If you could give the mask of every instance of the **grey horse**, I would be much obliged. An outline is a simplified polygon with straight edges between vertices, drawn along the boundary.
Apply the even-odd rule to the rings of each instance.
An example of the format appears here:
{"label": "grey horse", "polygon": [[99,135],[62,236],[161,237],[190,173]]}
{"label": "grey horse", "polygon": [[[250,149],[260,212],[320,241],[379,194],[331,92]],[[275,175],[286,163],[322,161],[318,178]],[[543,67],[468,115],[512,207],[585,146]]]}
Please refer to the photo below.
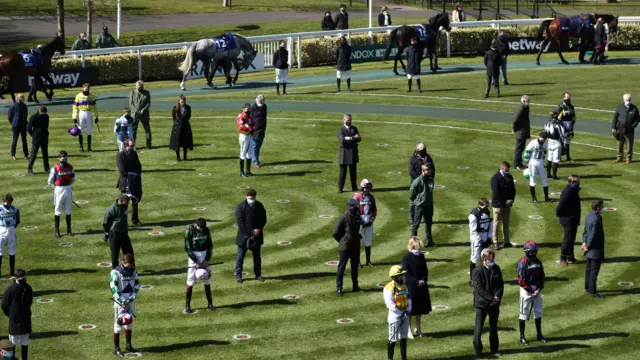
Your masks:
{"label": "grey horse", "polygon": [[[212,81],[215,71],[219,65],[223,67],[225,73],[227,85],[232,86],[230,73],[232,63],[238,65],[238,59],[241,58],[240,67],[246,70],[252,63],[257,54],[250,42],[243,36],[236,34],[232,34],[236,47],[230,50],[226,49],[220,49],[220,46],[216,46],[216,42],[219,44],[229,41],[225,37],[214,39],[202,39],[191,45],[187,52],[186,58],[180,65],[178,69],[183,72],[183,79],[180,85],[181,89],[185,91],[185,85],[188,75],[191,70],[193,65],[200,59],[203,63],[203,67],[206,80],[208,86],[215,88]],[[213,71],[211,71],[211,63],[213,62]]]}

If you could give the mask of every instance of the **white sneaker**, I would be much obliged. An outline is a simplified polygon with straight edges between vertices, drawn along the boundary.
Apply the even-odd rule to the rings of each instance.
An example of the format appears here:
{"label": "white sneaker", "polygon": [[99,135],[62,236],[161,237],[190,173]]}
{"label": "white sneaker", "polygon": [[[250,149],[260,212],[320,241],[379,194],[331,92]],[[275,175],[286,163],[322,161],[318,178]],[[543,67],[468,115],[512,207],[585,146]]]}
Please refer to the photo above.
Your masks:
{"label": "white sneaker", "polygon": [[411,331],[411,329],[409,329],[407,336],[408,339],[414,339],[414,337]]}

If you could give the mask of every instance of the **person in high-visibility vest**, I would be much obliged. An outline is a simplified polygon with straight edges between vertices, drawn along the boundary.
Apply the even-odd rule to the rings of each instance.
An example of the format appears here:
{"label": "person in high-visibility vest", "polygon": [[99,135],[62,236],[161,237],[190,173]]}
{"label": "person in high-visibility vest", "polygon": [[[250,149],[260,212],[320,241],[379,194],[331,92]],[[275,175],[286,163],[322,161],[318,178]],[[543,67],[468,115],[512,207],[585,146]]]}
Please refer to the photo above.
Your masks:
{"label": "person in high-visibility vest", "polygon": [[384,288],[383,293],[385,304],[389,310],[388,315],[389,332],[387,349],[388,353],[388,359],[393,359],[396,342],[400,339],[401,356],[403,360],[407,360],[407,337],[409,329],[409,316],[412,306],[407,287],[403,284],[406,271],[399,265],[395,265],[391,267],[389,274],[392,280]]}

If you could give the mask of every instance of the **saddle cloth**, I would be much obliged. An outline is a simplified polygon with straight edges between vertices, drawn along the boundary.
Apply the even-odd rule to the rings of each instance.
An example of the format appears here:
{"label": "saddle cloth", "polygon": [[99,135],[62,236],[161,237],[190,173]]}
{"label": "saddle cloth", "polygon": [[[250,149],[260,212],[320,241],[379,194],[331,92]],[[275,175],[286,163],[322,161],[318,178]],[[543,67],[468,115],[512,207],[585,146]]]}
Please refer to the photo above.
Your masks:
{"label": "saddle cloth", "polygon": [[224,37],[214,38],[212,39],[216,47],[216,52],[231,50],[236,49],[237,45],[234,38],[232,33],[228,32],[230,33],[226,33]]}
{"label": "saddle cloth", "polygon": [[22,57],[26,67],[34,67],[40,64],[37,57],[30,53],[22,52],[17,53]]}
{"label": "saddle cloth", "polygon": [[591,22],[588,17],[576,16],[571,17],[560,17],[556,18],[556,22],[562,33],[565,33],[577,35],[580,34],[583,28],[587,28],[587,29],[591,27]]}
{"label": "saddle cloth", "polygon": [[436,35],[429,26],[426,28],[422,26],[416,26],[415,29],[417,30],[419,37],[419,41],[423,42],[428,41],[435,39]]}

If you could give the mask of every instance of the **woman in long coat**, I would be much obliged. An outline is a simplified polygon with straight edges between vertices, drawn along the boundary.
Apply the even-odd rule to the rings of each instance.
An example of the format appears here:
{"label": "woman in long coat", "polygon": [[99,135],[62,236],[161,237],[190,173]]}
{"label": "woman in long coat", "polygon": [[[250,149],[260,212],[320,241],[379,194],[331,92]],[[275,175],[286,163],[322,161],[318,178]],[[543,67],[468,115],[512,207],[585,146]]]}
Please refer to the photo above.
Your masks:
{"label": "woman in long coat", "polygon": [[[416,321],[415,336],[422,337],[421,324],[421,316],[430,313],[432,309],[429,291],[427,282],[428,280],[428,270],[425,257],[422,252],[423,246],[422,241],[417,237],[410,237],[408,247],[409,252],[402,257],[402,267],[406,272],[405,276],[406,280],[406,284],[412,304],[411,316],[415,317]],[[413,338],[410,331],[409,337]]]}
{"label": "woman in long coat", "polygon": [[193,150],[193,137],[190,122],[191,114],[191,110],[190,106],[186,104],[186,98],[184,95],[180,95],[177,105],[172,110],[172,114],[173,124],[169,147],[172,150],[176,151],[176,160],[180,162],[179,149],[183,148],[183,160],[187,160],[187,154],[188,150]]}

